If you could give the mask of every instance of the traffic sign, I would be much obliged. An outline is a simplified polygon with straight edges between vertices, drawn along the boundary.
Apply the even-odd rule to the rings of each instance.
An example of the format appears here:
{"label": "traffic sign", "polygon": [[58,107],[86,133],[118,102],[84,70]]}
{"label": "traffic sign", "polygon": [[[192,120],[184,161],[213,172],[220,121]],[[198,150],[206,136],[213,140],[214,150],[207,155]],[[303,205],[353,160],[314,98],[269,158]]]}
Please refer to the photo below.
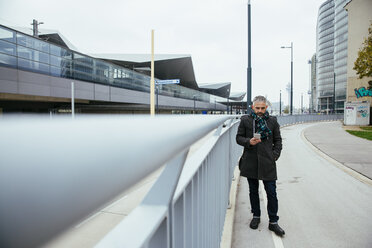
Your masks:
{"label": "traffic sign", "polygon": [[180,80],[178,79],[170,79],[168,80],[156,80],[156,84],[160,85],[161,84],[179,84],[180,82]]}

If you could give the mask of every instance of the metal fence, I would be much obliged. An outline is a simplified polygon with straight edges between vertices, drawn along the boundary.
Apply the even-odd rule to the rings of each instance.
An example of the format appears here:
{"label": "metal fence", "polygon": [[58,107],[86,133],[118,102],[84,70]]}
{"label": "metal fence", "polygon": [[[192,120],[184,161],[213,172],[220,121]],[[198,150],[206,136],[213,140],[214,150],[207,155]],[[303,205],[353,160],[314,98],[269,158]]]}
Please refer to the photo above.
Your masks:
{"label": "metal fence", "polygon": [[[162,173],[141,204],[102,240],[96,247],[218,247],[221,238],[233,171],[243,149],[236,144],[235,139],[239,118],[234,116],[208,116],[138,117],[130,117],[124,118],[112,117],[64,119],[3,119],[0,124],[0,247],[37,247],[67,228],[116,199],[122,192],[152,172],[166,164]],[[203,145],[186,160],[190,146],[214,130],[214,134],[209,136]]]}
{"label": "metal fence", "polygon": [[307,122],[325,121],[329,121],[340,120],[344,119],[344,114],[342,114],[320,115],[315,114],[311,115],[293,115],[281,116],[277,116],[278,123],[283,127],[289,125],[297,124]]}
{"label": "metal fence", "polygon": [[[113,201],[131,186],[165,164],[164,170],[140,205],[136,208],[98,243],[96,247],[186,247],[219,247],[227,208],[233,171],[242,152],[242,147],[236,144],[235,137],[240,120],[238,116],[203,116],[127,117],[107,116],[105,117],[81,117],[74,120],[57,118],[52,120],[45,119],[2,119],[0,125],[0,247],[37,247],[79,221]],[[342,119],[343,115],[299,115],[297,116],[279,116],[278,121],[282,126],[304,122]],[[213,131],[214,132],[195,153],[187,157],[190,146]]]}

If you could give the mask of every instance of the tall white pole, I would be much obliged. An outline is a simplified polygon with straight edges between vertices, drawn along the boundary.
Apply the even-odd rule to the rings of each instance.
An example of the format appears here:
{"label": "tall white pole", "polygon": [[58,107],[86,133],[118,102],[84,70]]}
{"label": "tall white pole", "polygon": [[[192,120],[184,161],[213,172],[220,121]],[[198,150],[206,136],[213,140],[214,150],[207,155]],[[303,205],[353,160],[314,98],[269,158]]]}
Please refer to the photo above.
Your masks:
{"label": "tall white pole", "polygon": [[74,82],[71,82],[71,105],[72,117],[74,120],[75,115],[74,96]]}
{"label": "tall white pole", "polygon": [[150,112],[151,116],[154,116],[155,114],[155,92],[154,73],[154,30],[152,30],[151,33],[151,72],[150,91]]}

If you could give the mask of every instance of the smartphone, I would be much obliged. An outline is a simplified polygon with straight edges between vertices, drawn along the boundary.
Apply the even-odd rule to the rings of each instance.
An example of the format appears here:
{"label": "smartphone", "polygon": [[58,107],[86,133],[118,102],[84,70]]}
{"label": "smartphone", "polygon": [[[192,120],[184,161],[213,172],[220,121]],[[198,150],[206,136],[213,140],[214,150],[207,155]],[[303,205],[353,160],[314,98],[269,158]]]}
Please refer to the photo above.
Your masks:
{"label": "smartphone", "polygon": [[254,138],[261,139],[261,134],[259,133],[254,133]]}

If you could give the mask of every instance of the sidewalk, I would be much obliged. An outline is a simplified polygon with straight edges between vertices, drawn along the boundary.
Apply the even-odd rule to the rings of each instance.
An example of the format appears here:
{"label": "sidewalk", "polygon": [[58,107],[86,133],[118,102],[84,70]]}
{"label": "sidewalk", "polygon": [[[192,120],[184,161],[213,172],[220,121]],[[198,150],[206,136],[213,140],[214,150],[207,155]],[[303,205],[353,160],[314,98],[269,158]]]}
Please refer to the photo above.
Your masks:
{"label": "sidewalk", "polygon": [[265,247],[269,248],[288,247],[317,247],[321,248],[336,247],[370,247],[371,241],[370,231],[372,226],[369,220],[372,203],[371,179],[372,173],[372,142],[351,135],[344,130],[341,121],[307,123],[282,127],[283,148],[281,156],[277,162],[278,172],[277,190],[279,207],[280,224],[286,233],[281,239],[268,229],[269,222],[266,207],[266,194],[261,183],[259,188],[261,211],[261,222],[258,229],[254,230],[248,227],[252,217],[249,196],[249,188],[246,178],[240,177],[237,194],[232,242],[232,248],[258,248]]}
{"label": "sidewalk", "polygon": [[304,130],[304,135],[308,141],[328,156],[334,159],[353,170],[371,179],[372,179],[372,141],[354,136],[345,131],[343,124],[339,121],[334,122],[327,122],[312,126]]}

